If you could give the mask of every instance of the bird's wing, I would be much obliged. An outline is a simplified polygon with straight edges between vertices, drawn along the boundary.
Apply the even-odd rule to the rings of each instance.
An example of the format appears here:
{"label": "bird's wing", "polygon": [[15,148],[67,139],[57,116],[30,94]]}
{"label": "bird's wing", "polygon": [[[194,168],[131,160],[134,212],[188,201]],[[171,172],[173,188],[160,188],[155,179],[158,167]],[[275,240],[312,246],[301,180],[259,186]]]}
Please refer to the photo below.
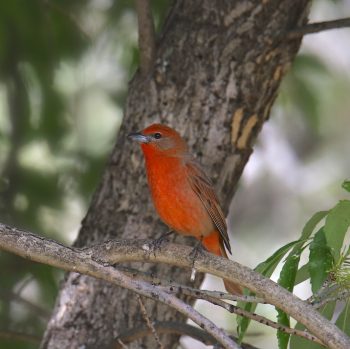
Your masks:
{"label": "bird's wing", "polygon": [[213,186],[210,180],[202,169],[197,163],[192,160],[188,160],[186,164],[186,168],[188,173],[189,182],[192,188],[197,195],[200,199],[206,209],[212,220],[214,224],[218,230],[227,250],[231,253],[231,249],[227,232],[227,227],[224,215],[221,208],[217,197],[213,188]]}

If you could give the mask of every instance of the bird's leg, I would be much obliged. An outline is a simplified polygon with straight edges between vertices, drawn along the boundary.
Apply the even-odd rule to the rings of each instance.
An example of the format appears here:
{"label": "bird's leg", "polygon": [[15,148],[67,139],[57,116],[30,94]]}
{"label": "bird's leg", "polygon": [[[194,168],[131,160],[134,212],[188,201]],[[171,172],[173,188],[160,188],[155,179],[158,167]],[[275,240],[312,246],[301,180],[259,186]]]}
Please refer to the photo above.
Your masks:
{"label": "bird's leg", "polygon": [[158,238],[153,240],[150,244],[150,246],[154,253],[157,251],[155,250],[160,250],[161,246],[164,241],[168,241],[167,237],[174,233],[174,231],[172,230],[169,231],[163,234]]}
{"label": "bird's leg", "polygon": [[[202,244],[203,236],[201,236],[199,241],[197,241],[197,242],[190,253],[190,257],[192,258],[192,270],[194,270],[194,266],[197,256],[203,254],[204,251],[206,251]],[[191,278],[192,280],[192,277]]]}

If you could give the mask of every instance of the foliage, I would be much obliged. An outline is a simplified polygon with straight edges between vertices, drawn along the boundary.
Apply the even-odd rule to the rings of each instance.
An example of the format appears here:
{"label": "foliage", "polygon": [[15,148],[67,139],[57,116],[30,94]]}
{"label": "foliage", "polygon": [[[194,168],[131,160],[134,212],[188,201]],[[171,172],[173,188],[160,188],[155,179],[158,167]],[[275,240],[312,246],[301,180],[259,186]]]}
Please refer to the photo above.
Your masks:
{"label": "foliage", "polygon": [[[45,0],[12,0],[0,2],[0,210],[1,222],[10,224],[62,240],[72,240],[71,231],[75,231],[87,207],[91,195],[101,175],[103,167],[114,140],[120,122],[128,80],[139,63],[136,42],[136,15],[131,1]],[[53,307],[62,273],[47,266],[35,264],[0,251],[0,330],[15,330],[41,337],[50,311]],[[163,23],[170,1],[151,1],[157,29]],[[13,348],[33,348],[38,346],[24,342],[0,339],[0,347]],[[41,305],[37,313],[23,304],[22,299]]]}
{"label": "foliage", "polygon": [[[349,302],[348,300],[340,313],[336,305],[336,296],[345,289],[350,291],[350,270],[349,265],[350,249],[347,245],[345,237],[350,225],[350,200],[340,200],[331,210],[318,212],[312,216],[303,229],[300,239],[283,246],[264,262],[258,265],[255,269],[264,275],[270,277],[281,260],[283,265],[279,276],[278,283],[291,292],[297,284],[306,281],[310,282],[313,295],[312,302],[315,306],[321,302],[327,303],[321,308],[320,312],[329,319],[337,316],[337,323],[348,335],[350,329],[348,325],[350,323]],[[290,349],[309,348],[321,348],[321,346],[314,344],[299,338],[292,338]],[[277,336],[280,349],[287,349],[290,338],[289,334],[278,331]],[[280,309],[277,309],[277,319],[279,323],[290,327],[290,317]],[[250,321],[245,318],[240,318],[239,325],[240,340],[242,340],[247,330]],[[301,254],[308,249],[309,251],[308,259],[304,265],[300,266]],[[242,303],[241,306],[250,311],[255,311],[256,305]],[[296,329],[305,329],[301,325],[297,324]]]}

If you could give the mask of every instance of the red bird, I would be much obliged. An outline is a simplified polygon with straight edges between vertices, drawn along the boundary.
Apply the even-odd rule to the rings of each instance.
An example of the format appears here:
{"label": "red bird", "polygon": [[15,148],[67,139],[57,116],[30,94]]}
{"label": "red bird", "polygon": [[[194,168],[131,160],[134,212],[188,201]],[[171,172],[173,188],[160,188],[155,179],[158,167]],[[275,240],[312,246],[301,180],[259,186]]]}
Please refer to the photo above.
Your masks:
{"label": "red bird", "polygon": [[[201,241],[205,248],[216,255],[228,258],[224,247],[231,253],[225,218],[210,180],[189,153],[187,145],[183,138],[173,129],[164,125],[154,124],[140,132],[128,134],[128,138],[140,142],[145,158],[148,183],[156,210],[165,224],[178,233],[192,236]],[[241,286],[224,279],[225,288],[229,292],[235,294],[242,294]]]}

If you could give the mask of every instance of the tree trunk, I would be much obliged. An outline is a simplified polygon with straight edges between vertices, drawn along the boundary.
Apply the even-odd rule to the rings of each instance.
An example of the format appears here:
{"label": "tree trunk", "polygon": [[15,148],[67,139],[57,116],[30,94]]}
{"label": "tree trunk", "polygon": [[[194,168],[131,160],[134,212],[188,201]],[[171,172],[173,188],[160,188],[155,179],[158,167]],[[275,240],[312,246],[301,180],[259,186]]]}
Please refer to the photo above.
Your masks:
{"label": "tree trunk", "polygon": [[[130,84],[123,125],[110,159],[83,223],[76,245],[83,246],[110,239],[124,239],[155,238],[167,230],[159,221],[151,203],[146,181],[142,156],[138,147],[126,139],[126,133],[139,130],[152,123],[159,122],[173,126],[188,140],[191,150],[203,165],[214,182],[222,204],[226,212],[234,193],[237,182],[252,151],[252,145],[264,122],[268,119],[270,110],[282,78],[298,51],[300,39],[286,40],[287,31],[306,23],[309,0],[263,0],[259,1],[241,0],[179,0],[174,2],[157,45],[155,66],[146,77],[137,72]],[[88,277],[70,273],[64,282],[42,344],[42,348],[103,348],[115,337],[127,330],[144,323],[136,297],[128,291]],[[184,284],[189,284],[189,272],[174,267],[138,265],[139,269],[148,270],[167,280],[171,279]],[[148,313],[152,320],[185,321],[180,314],[163,305],[147,300]],[[154,340],[149,338],[128,347],[133,348],[155,348]],[[173,335],[162,338],[165,348],[173,348],[178,338]]]}

